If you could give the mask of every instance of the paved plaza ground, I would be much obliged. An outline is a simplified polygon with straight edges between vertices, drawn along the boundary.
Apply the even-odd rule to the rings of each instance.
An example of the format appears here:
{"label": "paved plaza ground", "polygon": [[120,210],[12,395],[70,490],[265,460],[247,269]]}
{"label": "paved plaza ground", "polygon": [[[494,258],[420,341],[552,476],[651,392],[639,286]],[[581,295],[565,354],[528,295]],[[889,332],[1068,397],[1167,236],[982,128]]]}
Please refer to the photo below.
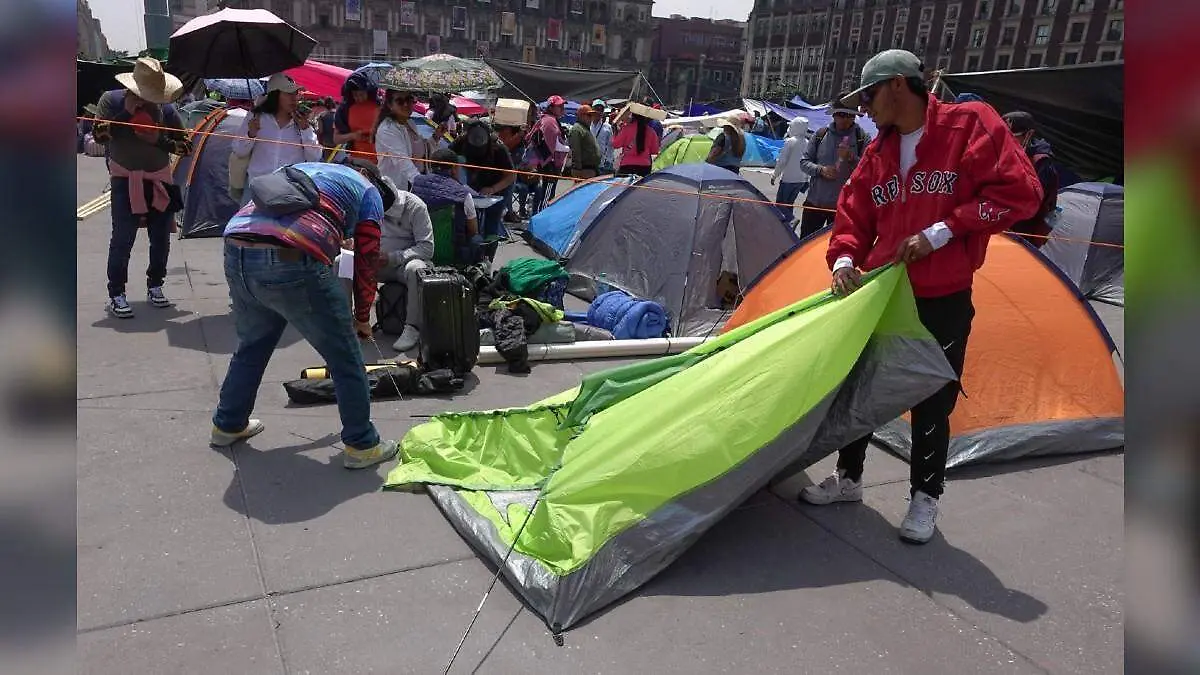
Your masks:
{"label": "paved plaza ground", "polygon": [[[267,424],[265,433],[226,452],[207,447],[211,413],[235,340],[218,239],[174,240],[166,290],[176,307],[157,310],[144,303],[145,237],[134,248],[129,295],[138,316],[122,321],[105,315],[105,264],[111,217],[107,211],[78,223],[78,646],[82,672],[100,674],[440,673],[493,575],[424,495],[378,491],[390,464],[354,473],[341,468],[335,406],[291,407],[280,384],[321,360],[289,329],[268,369],[255,412]],[[806,508],[794,500],[799,488],[831,470],[832,458],[753,497],[668,569],[629,598],[566,634],[564,647],[555,646],[543,623],[502,584],[492,593],[452,672],[459,673],[948,673],[1107,673],[1120,671],[1123,657],[1123,454],[1114,453],[1029,461],[953,473],[944,498],[937,537],[925,547],[903,545],[894,533],[906,507],[908,465],[872,448],[864,504]],[[435,413],[525,404],[575,385],[582,375],[621,361],[537,363],[529,376],[508,375],[503,366],[479,366],[461,395],[374,403],[374,417],[383,435],[397,438]],[[106,179],[103,159],[79,158],[79,204],[99,194]],[[1101,307],[1119,345],[1122,313]],[[506,259],[528,254],[523,244],[507,244],[500,254]],[[770,195],[765,174],[746,173]]]}

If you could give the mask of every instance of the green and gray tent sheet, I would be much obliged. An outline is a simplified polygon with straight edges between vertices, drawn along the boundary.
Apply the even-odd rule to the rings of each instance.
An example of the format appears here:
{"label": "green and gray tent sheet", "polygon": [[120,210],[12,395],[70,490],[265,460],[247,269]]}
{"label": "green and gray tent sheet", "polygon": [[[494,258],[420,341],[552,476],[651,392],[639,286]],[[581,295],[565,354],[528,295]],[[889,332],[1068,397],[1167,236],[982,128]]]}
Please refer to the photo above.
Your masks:
{"label": "green and gray tent sheet", "polygon": [[402,443],[402,463],[390,472],[384,487],[396,489],[422,483],[459,533],[494,564],[552,630],[564,630],[639,587],[675,560],[707,530],[783,470],[804,468],[901,414],[955,377],[940,348],[919,321],[905,268],[890,267],[873,274],[861,290],[841,300],[822,293],[744,325],[684,353],[588,375],[579,387],[527,407],[440,415],[408,432]]}

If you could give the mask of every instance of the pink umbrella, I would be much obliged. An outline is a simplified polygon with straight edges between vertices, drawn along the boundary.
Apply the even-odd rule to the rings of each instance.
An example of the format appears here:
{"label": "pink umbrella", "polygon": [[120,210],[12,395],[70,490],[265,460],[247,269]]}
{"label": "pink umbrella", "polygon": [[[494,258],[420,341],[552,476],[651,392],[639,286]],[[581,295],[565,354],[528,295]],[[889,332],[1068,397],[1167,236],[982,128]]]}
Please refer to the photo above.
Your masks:
{"label": "pink umbrella", "polygon": [[[487,110],[483,106],[472,100],[459,96],[455,96],[450,99],[451,104],[455,106],[459,114],[470,116],[487,115]],[[423,102],[414,103],[414,111],[423,114],[427,111],[428,105]]]}
{"label": "pink umbrella", "polygon": [[350,75],[353,71],[343,68],[307,59],[303,65],[290,69],[284,72],[294,79],[298,85],[304,88],[306,96],[319,98],[330,97],[340,101],[343,86]]}

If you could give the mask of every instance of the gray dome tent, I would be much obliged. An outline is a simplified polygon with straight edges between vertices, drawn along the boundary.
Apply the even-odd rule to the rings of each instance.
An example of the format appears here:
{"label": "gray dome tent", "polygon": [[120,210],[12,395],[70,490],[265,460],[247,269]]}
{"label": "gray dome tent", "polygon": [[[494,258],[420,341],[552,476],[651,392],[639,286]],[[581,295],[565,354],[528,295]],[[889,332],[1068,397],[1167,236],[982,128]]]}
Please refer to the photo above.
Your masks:
{"label": "gray dome tent", "polygon": [[1050,238],[1040,251],[1072,281],[1086,298],[1124,307],[1124,230],[1123,211],[1124,189],[1120,185],[1087,182],[1072,185],[1059,192],[1057,204],[1060,210]]}
{"label": "gray dome tent", "polygon": [[676,165],[646,176],[608,203],[581,237],[566,267],[571,276],[569,291],[589,301],[597,295],[597,286],[609,285],[638,298],[656,301],[666,309],[674,336],[704,336],[716,330],[732,312],[718,288],[734,283],[739,294],[799,242],[785,215],[751,184],[731,171],[705,163]]}

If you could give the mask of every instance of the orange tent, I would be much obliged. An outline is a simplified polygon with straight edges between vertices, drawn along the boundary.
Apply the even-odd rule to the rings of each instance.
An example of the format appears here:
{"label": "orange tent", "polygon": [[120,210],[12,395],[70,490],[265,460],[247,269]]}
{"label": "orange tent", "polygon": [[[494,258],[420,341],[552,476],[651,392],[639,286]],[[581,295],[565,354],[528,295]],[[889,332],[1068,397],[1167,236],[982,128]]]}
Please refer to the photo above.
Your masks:
{"label": "orange tent", "polygon": [[[1124,393],[1111,339],[1101,322],[1075,288],[1039,252],[1009,236],[1003,235],[991,239],[984,266],[976,273],[972,296],[976,311],[969,340],[963,380],[964,397],[960,399],[951,420],[952,439],[947,465],[951,467],[977,461],[992,461],[1037,455],[1061,454],[1118,448],[1124,445]],[[809,238],[754,284],[724,328],[728,330],[830,287],[830,273],[825,258],[829,233]],[[910,427],[902,418],[876,431],[876,439],[907,458],[911,445]]]}

